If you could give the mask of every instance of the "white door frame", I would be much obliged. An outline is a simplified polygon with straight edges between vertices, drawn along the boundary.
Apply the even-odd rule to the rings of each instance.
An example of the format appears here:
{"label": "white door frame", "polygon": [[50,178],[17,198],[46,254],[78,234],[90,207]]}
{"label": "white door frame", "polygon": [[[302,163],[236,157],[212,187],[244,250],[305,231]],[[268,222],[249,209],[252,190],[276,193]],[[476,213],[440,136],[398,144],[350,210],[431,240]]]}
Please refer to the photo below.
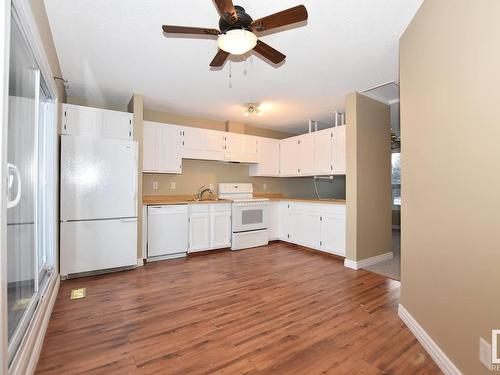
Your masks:
{"label": "white door frame", "polygon": [[10,1],[4,1],[0,9],[0,117],[0,212],[0,317],[0,373],[6,374],[8,366],[8,351],[7,304],[7,277],[6,228],[6,199],[7,195],[6,190],[6,171],[5,167],[7,164],[7,138],[6,133],[8,118],[8,91],[9,69],[10,45],[10,28],[11,6]]}
{"label": "white door frame", "polygon": [[[0,10],[0,160],[0,307],[0,373],[7,374],[8,368],[7,285],[6,207],[6,179],[7,149],[8,95],[10,36],[11,10],[15,9],[18,19],[39,67],[41,74],[45,81],[51,97],[54,98],[56,131],[54,135],[55,148],[54,153],[54,185],[55,193],[54,200],[56,220],[58,221],[58,180],[59,159],[57,125],[59,121],[59,110],[62,99],[58,96],[58,92],[42,40],[39,33],[37,24],[32,12],[30,1],[26,0],[8,0],[2,2]],[[33,356],[38,356],[42,344],[36,338],[41,332],[43,336],[48,321],[48,316],[38,316],[42,313],[50,314],[52,307],[47,308],[49,300],[36,308],[45,311],[35,311],[33,318],[35,327],[30,327],[26,333],[27,343],[23,340],[26,345],[22,345],[19,349],[22,359],[15,367],[19,369],[26,366],[33,371]],[[58,263],[58,222],[54,226],[54,252],[53,257],[54,271],[47,283],[48,287],[45,292],[53,303],[58,286],[59,276]],[[42,321],[45,327],[40,326]],[[39,332],[33,332],[37,328]]]}

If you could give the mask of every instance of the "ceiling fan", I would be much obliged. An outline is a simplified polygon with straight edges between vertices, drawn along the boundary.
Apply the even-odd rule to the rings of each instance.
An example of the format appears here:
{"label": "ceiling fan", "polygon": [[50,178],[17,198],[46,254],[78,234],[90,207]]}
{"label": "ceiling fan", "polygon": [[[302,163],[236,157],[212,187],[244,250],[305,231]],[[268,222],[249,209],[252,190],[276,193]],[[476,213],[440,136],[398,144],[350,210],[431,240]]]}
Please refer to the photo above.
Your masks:
{"label": "ceiling fan", "polygon": [[163,25],[163,32],[170,34],[186,34],[210,36],[218,38],[217,42],[219,50],[210,64],[211,67],[219,67],[223,65],[230,54],[239,55],[243,54],[253,49],[257,53],[273,62],[274,64],[278,64],[284,60],[286,56],[272,47],[258,39],[255,33],[263,32],[284,26],[307,20],[308,14],[304,5],[300,5],[256,20],[254,21],[251,16],[246,13],[243,7],[233,5],[232,0],[214,0],[221,16],[219,23],[219,30],[215,29],[205,28]]}

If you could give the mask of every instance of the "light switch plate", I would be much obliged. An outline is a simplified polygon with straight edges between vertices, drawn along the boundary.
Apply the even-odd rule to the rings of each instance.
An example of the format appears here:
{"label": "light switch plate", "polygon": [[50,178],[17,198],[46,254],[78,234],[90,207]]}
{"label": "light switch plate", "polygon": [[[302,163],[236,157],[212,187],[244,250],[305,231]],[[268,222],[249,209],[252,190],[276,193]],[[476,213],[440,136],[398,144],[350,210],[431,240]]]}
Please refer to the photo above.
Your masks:
{"label": "light switch plate", "polygon": [[173,191],[174,190],[176,189],[176,183],[175,182],[171,182],[170,187]]}
{"label": "light switch plate", "polygon": [[485,340],[481,337],[480,336],[479,345],[479,358],[482,363],[491,371],[492,369],[492,349],[490,344]]}
{"label": "light switch plate", "polygon": [[214,191],[214,184],[212,183],[210,184],[209,185],[209,189],[213,191]]}
{"label": "light switch plate", "polygon": [[264,183],[263,186],[263,190],[267,190],[267,183]]}
{"label": "light switch plate", "polygon": [[153,186],[153,190],[158,190],[159,186],[159,183],[157,181],[153,181],[152,186]]}

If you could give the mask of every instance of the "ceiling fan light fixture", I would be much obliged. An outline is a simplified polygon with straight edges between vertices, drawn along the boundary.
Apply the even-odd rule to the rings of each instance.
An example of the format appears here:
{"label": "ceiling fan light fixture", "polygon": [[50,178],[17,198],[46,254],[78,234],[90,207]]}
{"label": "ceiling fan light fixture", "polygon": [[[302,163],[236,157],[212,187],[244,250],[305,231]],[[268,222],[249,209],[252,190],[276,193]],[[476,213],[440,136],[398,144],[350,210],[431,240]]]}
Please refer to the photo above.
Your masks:
{"label": "ceiling fan light fixture", "polygon": [[234,55],[241,55],[251,50],[256,46],[257,42],[257,38],[255,34],[247,30],[243,29],[233,29],[219,36],[217,42],[219,49]]}

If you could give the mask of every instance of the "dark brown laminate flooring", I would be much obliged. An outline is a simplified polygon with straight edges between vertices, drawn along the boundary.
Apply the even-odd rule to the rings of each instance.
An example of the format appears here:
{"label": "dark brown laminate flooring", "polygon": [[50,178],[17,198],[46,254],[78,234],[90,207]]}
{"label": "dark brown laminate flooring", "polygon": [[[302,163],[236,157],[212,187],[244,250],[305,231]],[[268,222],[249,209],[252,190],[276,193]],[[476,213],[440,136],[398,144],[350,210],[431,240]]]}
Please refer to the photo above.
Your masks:
{"label": "dark brown laminate flooring", "polygon": [[[37,374],[316,374],[440,374],[438,368],[397,315],[399,295],[399,282],[362,270],[356,271],[345,268],[341,260],[306,250],[294,245],[278,242],[265,247],[235,252],[221,252],[183,259],[151,263],[136,270],[72,280],[62,282],[37,368]],[[80,300],[69,300],[70,288],[87,287],[87,298]]]}

